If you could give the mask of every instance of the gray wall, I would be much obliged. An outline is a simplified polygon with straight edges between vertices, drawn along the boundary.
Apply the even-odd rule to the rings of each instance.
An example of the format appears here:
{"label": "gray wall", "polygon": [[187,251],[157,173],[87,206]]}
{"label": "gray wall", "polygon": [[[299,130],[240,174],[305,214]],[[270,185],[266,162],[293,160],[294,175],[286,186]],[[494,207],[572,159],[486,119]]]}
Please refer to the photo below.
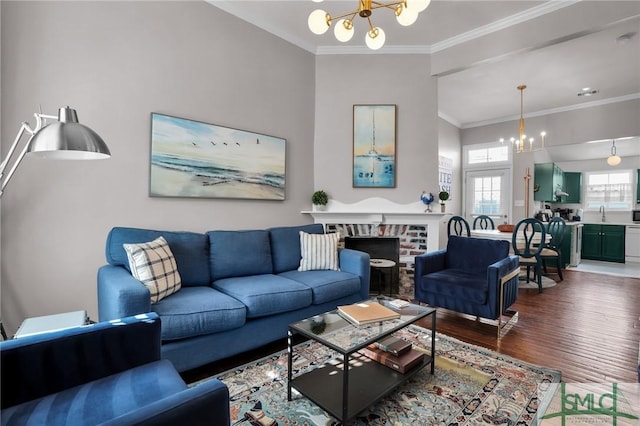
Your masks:
{"label": "gray wall", "polygon": [[[381,197],[403,204],[417,202],[422,191],[436,192],[438,187],[438,128],[437,105],[437,78],[429,76],[430,60],[428,55],[400,55],[366,54],[362,55],[342,55],[318,56],[316,61],[315,164],[315,185],[317,189],[324,188],[331,199],[351,203],[371,197]],[[397,157],[396,188],[352,188],[353,104],[397,104],[397,129],[396,152]]]}
{"label": "gray wall", "polygon": [[[86,308],[92,318],[97,318],[96,271],[104,262],[105,235],[113,225],[178,230],[242,229],[310,222],[300,211],[310,208],[309,198],[313,188],[313,152],[315,56],[202,2],[28,2],[1,1],[2,94],[2,153],[6,153],[22,121],[31,121],[40,104],[45,114],[53,114],[64,104],[77,109],[80,121],[100,133],[112,151],[112,159],[95,162],[62,162],[25,159],[3,197],[1,214],[2,280],[2,319],[10,332],[14,332],[24,318]],[[287,140],[286,201],[149,198],[148,193],[150,112],[158,112],[281,137]]]}

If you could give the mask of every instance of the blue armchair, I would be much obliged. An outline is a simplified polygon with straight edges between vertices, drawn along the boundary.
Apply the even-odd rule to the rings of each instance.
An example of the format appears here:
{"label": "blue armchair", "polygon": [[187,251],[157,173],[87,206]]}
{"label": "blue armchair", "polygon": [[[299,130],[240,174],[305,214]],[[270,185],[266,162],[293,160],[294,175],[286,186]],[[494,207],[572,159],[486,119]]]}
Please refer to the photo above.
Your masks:
{"label": "blue armchair", "polygon": [[[416,256],[414,282],[415,299],[420,302],[462,313],[498,321],[498,338],[509,329],[505,326],[517,321],[517,313],[507,310],[518,298],[519,258],[509,254],[510,246],[507,241],[462,237],[450,235],[446,250],[441,250]],[[503,314],[508,314],[512,317],[507,323],[503,323],[502,318]]]}
{"label": "blue armchair", "polygon": [[174,425],[178,424],[201,425],[226,425],[230,424],[228,388],[221,382],[213,379],[188,388],[169,360],[160,360],[160,320],[154,312],[137,316],[0,342],[1,368],[1,425],[41,424],[52,425]]}

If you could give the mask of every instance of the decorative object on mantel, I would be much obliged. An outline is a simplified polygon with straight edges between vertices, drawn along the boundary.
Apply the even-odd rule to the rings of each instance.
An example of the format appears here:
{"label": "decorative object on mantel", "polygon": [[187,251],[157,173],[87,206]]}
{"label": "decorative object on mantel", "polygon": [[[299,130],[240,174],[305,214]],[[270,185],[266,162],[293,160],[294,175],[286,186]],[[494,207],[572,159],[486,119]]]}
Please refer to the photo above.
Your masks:
{"label": "decorative object on mantel", "polygon": [[[546,131],[541,131],[540,135],[541,139],[540,146],[534,147],[535,138],[531,137],[527,138],[525,131],[525,125],[523,113],[523,93],[527,86],[525,85],[520,85],[516,87],[520,92],[520,109],[519,132],[519,138],[511,137],[510,140],[515,153],[530,152],[537,151],[545,148]],[[501,137],[500,142],[504,144],[505,139]],[[527,150],[526,143],[528,141],[529,145]]]}
{"label": "decorative object on mantel", "polygon": [[313,193],[312,196],[311,200],[315,211],[322,211],[326,210],[326,208],[328,201],[328,197],[327,193],[323,190],[318,190]]}
{"label": "decorative object on mantel", "polygon": [[353,105],[353,188],[360,188],[366,187],[373,188],[395,188],[396,162],[396,105]]}
{"label": "decorative object on mantel", "polygon": [[440,191],[438,196],[440,201],[441,209],[441,213],[445,213],[446,209],[446,207],[445,203],[449,198],[449,192],[445,191]]}
{"label": "decorative object on mantel", "polygon": [[427,206],[425,212],[432,212],[431,205],[431,204],[434,200],[435,199],[433,194],[429,192],[423,191],[420,197],[420,201]]}
{"label": "decorative object on mantel", "polygon": [[615,139],[612,140],[611,154],[607,159],[607,164],[611,166],[616,166],[620,164],[621,162],[621,157],[617,155],[616,150],[615,143]]}
{"label": "decorative object on mantel", "polygon": [[372,0],[358,0],[358,5],[357,9],[337,16],[332,16],[327,12],[321,9],[314,10],[308,17],[308,27],[314,34],[321,35],[327,31],[335,19],[340,19],[336,23],[334,30],[334,34],[337,40],[341,42],[347,42],[354,36],[354,25],[353,20],[356,15],[367,20],[369,25],[365,40],[366,44],[370,49],[375,50],[379,49],[385,44],[385,33],[381,28],[373,26],[371,18],[374,9],[385,8],[393,11],[398,22],[403,26],[410,26],[417,20],[419,13],[425,10],[429,5],[431,0],[397,0],[389,2],[380,2]]}
{"label": "decorative object on mantel", "polygon": [[278,137],[230,128],[202,122],[155,113],[151,113],[151,161],[149,195],[167,197],[227,198],[271,200],[285,200],[285,170],[286,140]]}

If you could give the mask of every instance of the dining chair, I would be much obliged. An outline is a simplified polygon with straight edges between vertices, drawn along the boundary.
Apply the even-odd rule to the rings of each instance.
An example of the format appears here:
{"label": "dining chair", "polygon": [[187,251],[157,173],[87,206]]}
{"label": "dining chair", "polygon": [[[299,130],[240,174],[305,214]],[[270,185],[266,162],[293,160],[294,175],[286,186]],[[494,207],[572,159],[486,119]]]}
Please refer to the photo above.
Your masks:
{"label": "dining chair", "polygon": [[551,236],[550,241],[543,245],[540,257],[541,256],[544,273],[547,274],[547,268],[546,261],[551,260],[555,261],[558,275],[561,281],[563,280],[561,261],[562,257],[561,248],[565,233],[566,224],[564,219],[559,217],[553,217],[550,221],[547,227],[547,231]]}
{"label": "dining chair", "polygon": [[544,241],[546,241],[546,231],[543,223],[535,218],[525,218],[516,224],[512,237],[512,245],[515,255],[519,256],[520,266],[526,266],[526,278],[527,284],[530,280],[530,270],[534,269],[534,279],[536,279],[540,294],[542,291],[542,281],[541,283],[542,267],[541,252],[544,247]]}
{"label": "dining chair", "polygon": [[447,228],[447,236],[453,235],[470,237],[470,228],[468,223],[463,217],[459,216],[454,216],[448,221]]}
{"label": "dining chair", "polygon": [[495,226],[493,221],[490,216],[484,215],[479,215],[474,219],[472,228],[475,230],[476,229],[495,229]]}

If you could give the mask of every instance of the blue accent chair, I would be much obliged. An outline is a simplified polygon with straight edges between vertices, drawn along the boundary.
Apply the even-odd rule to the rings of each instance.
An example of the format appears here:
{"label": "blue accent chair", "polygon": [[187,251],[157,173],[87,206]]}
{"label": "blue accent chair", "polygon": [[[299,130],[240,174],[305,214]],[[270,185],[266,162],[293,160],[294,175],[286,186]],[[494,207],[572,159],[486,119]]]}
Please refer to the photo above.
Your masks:
{"label": "blue accent chair", "polygon": [[32,424],[49,425],[230,425],[228,388],[216,378],[191,387],[186,385],[169,360],[160,360],[160,319],[154,312],[126,318],[0,342],[1,370],[1,425],[19,425]]}
{"label": "blue accent chair", "polygon": [[507,310],[518,298],[519,257],[509,254],[510,246],[508,241],[463,237],[450,235],[446,249],[415,256],[415,269],[414,282],[415,299],[420,302],[462,313],[498,321],[498,338],[501,334],[502,324],[502,315],[506,313],[517,320],[517,313]]}

